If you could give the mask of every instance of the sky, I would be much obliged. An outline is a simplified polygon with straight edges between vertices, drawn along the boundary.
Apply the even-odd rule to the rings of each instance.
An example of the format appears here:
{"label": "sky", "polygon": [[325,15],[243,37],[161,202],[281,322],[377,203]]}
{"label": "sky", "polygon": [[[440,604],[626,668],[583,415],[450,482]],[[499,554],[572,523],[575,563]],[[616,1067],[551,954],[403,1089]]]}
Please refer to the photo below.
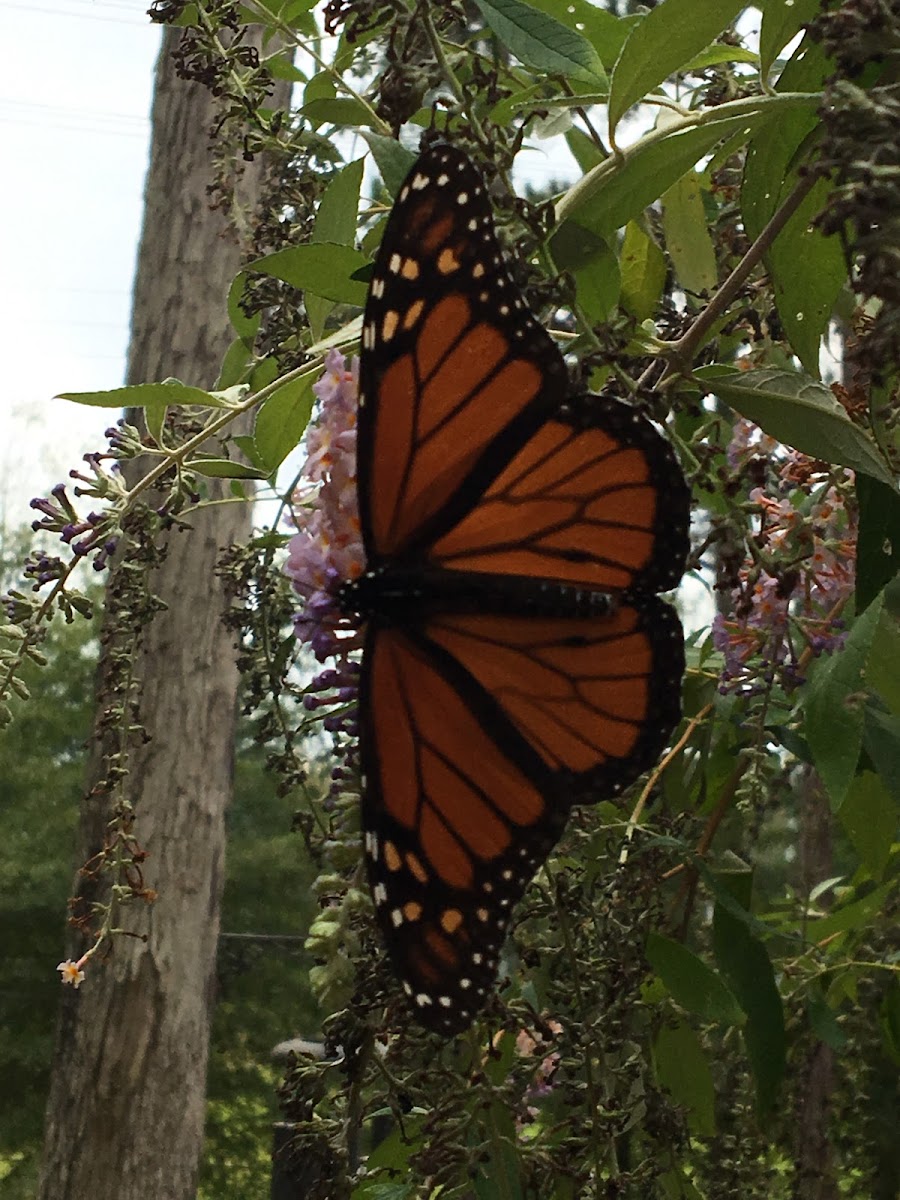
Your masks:
{"label": "sky", "polygon": [[33,518],[27,501],[62,480],[86,450],[103,448],[103,433],[113,414],[53,398],[60,392],[110,388],[123,383],[134,266],[142,212],[142,195],[148,155],[153,72],[161,31],[146,18],[147,0],[0,0],[5,55],[0,82],[0,159],[4,164],[5,187],[0,188],[0,328],[5,332],[4,377],[0,405],[0,527],[17,527]]}
{"label": "sky", "polygon": [[[89,450],[100,449],[113,413],[53,398],[59,393],[118,387],[124,379],[133,274],[142,213],[142,195],[148,156],[153,74],[161,33],[145,16],[150,0],[0,0],[0,18],[7,50],[0,82],[0,159],[7,167],[6,186],[0,190],[0,328],[6,332],[4,384],[0,398],[0,530],[31,522],[30,497],[47,493]],[[527,175],[555,175],[549,155],[533,155]]]}

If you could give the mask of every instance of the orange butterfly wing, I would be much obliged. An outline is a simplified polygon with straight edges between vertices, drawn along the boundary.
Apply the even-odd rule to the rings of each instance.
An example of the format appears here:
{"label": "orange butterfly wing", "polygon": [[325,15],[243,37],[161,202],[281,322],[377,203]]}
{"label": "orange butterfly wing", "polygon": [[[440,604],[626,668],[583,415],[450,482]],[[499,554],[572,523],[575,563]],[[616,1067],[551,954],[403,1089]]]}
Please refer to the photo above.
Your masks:
{"label": "orange butterfly wing", "polygon": [[514,904],[560,834],[572,803],[619,790],[655,761],[678,714],[683,655],[680,625],[671,608],[653,596],[638,604],[623,604],[608,615],[566,617],[436,613],[420,626],[371,630],[362,704],[361,745],[366,774],[362,821],[373,895],[391,957],[421,1020],[446,1035],[466,1026],[485,1000],[496,975],[499,950]]}
{"label": "orange butterfly wing", "polygon": [[562,831],[571,803],[619,791],[656,760],[678,718],[684,642],[676,613],[651,593],[676,586],[687,550],[689,495],[671,447],[645,418],[615,399],[569,394],[565,365],[552,340],[528,312],[505,265],[483,180],[464,154],[442,143],[423,153],[403,186],[387,224],[364,314],[358,433],[358,492],[368,571],[350,590],[351,603],[368,621],[359,696],[365,855],[376,909],[393,962],[422,1022],[446,1034],[466,1026],[489,993],[511,908]]}

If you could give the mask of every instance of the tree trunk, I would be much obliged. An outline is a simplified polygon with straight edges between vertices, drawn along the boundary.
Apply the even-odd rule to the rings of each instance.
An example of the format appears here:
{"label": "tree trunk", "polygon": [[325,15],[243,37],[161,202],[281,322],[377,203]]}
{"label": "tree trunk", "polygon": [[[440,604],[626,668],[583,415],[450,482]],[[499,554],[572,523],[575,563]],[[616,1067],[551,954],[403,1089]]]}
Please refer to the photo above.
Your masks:
{"label": "tree trunk", "polygon": [[[120,936],[105,961],[91,960],[83,986],[64,990],[47,1115],[40,1200],[185,1200],[195,1194],[204,1123],[206,1069],[224,863],[224,813],[230,797],[238,677],[232,639],[220,621],[228,599],[215,567],[222,548],[248,534],[248,505],[227,504],[204,509],[190,518],[191,529],[170,533],[166,557],[149,582],[167,607],[144,631],[134,671],[140,681],[139,718],[146,734],[130,751],[126,787],[137,817],[136,833],[148,856],[143,869],[146,883],[159,893],[153,905],[132,904],[124,910],[127,927],[146,935],[146,941]],[[224,214],[209,210],[206,189],[211,177],[208,133],[217,113],[207,90],[176,79],[171,52],[179,31],[166,30],[158,64],[153,112],[153,141],[135,286],[128,377],[132,383],[169,376],[211,387],[230,339],[225,308],[228,286],[241,265],[241,250]],[[80,862],[99,849],[109,817],[109,798],[97,784],[107,772],[95,749],[80,827]],[[260,164],[249,164],[244,182],[244,202],[251,202],[260,180]],[[101,663],[98,715],[110,701],[103,691],[109,664]]]}

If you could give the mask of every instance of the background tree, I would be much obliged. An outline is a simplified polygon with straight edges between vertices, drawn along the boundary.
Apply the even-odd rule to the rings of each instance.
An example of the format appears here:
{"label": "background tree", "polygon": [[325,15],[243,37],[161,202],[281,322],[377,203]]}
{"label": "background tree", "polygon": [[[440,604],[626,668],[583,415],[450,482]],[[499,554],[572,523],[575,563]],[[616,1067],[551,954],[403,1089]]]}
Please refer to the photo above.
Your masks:
{"label": "background tree", "polygon": [[[249,533],[248,505],[226,504],[227,485],[210,483],[207,504],[184,529],[172,519],[155,539],[132,530],[116,549],[118,564],[111,579],[99,680],[99,705],[80,834],[80,861],[92,866],[76,883],[75,915],[87,922],[101,905],[117,905],[99,873],[101,863],[117,858],[130,886],[148,905],[95,977],[95,987],[64,995],[47,1118],[41,1197],[194,1196],[203,1135],[207,1055],[224,866],[225,812],[231,795],[238,678],[232,635],[222,622],[228,589],[215,567],[223,549]],[[179,35],[166,32],[159,60],[153,111],[153,141],[134,300],[128,383],[176,374],[190,384],[214,378],[230,342],[224,302],[246,250],[242,225],[256,208],[263,164],[245,164],[229,210],[211,210],[210,128],[221,119],[221,108],[207,89],[178,78],[172,55]],[[254,61],[253,45],[228,37],[235,61]],[[153,889],[144,889],[141,873],[144,856],[152,863]],[[130,838],[133,812],[142,813],[141,845]],[[138,460],[124,471],[129,484],[138,481],[145,464]]]}
{"label": "background tree", "polygon": [[[579,0],[478,0],[476,14],[455,3],[329,3],[324,16],[338,38],[332,63],[311,39],[307,3],[270,8],[253,0],[244,7],[159,3],[159,15],[187,26],[185,69],[205,72],[238,112],[251,109],[211,26],[239,27],[245,15],[310,51],[314,65],[293,118],[266,126],[294,149],[269,206],[272,252],[255,263],[231,316],[240,339],[224,376],[234,393],[135,392],[163,466],[178,465],[169,503],[187,505],[198,474],[272,477],[305,430],[325,345],[355,345],[352,311],[384,210],[414,157],[391,133],[444,126],[491,170],[499,222],[532,308],[562,327],[580,379],[665,421],[690,476],[698,508],[694,579],[716,596],[716,618],[691,636],[683,721],[668,754],[634,795],[580,809],[523,903],[506,955],[502,991],[470,1033],[443,1046],[414,1027],[379,954],[359,873],[352,743],[346,735],[346,699],[320,678],[304,687],[277,593],[279,534],[270,531],[228,561],[246,627],[241,658],[265,743],[316,855],[321,908],[308,942],[321,961],[310,977],[325,1017],[326,1059],[298,1060],[283,1092],[295,1152],[318,1177],[316,1196],[726,1196],[890,1195],[898,1174],[883,1132],[897,1060],[896,857],[898,746],[896,546],[900,544],[896,258],[897,107],[887,62],[900,41],[897,5],[851,0],[816,18],[811,5],[766,6],[756,50],[732,24],[742,6],[664,0],[647,13],[616,16]],[[550,130],[563,131],[581,175],[548,209],[512,200],[509,171],[523,137]],[[307,780],[304,736],[323,712],[348,760],[326,795]],[[357,226],[362,163],[344,160],[342,134],[361,129],[381,181]],[[253,410],[253,436],[228,443],[232,466],[197,457],[204,438]],[[163,424],[162,399],[214,409],[199,432]],[[821,379],[822,344],[835,351],[842,327],[845,379]],[[118,528],[142,491],[109,504],[97,530]],[[650,127],[624,149],[623,118],[639,103]],[[368,1126],[388,1110],[394,1131],[371,1151]],[[15,609],[26,649],[42,614]],[[65,568],[45,581],[65,603]],[[289,69],[276,52],[266,65],[278,75]],[[300,519],[315,499],[301,491]]]}

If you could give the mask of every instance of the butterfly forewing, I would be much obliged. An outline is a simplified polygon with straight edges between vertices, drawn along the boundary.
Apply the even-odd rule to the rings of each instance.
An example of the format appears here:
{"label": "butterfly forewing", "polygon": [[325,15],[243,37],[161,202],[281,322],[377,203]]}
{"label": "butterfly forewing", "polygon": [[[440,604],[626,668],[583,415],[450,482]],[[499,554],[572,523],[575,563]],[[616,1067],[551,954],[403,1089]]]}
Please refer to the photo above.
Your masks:
{"label": "butterfly forewing", "polygon": [[565,405],[558,418],[546,421],[508,462],[464,516],[431,545],[429,559],[451,570],[546,578],[606,592],[667,590],[675,586],[682,575],[688,543],[688,496],[685,481],[669,444],[641,414],[618,400],[578,394]]}
{"label": "butterfly forewing", "polygon": [[478,494],[470,482],[474,472],[491,473],[526,441],[565,392],[566,368],[552,340],[529,313],[511,279],[493,228],[490,205],[482,176],[462,153],[444,144],[425,152],[404,184],[390,216],[376,261],[364,318],[361,362],[358,478],[363,534],[369,563],[412,554],[434,525],[442,526]]}

